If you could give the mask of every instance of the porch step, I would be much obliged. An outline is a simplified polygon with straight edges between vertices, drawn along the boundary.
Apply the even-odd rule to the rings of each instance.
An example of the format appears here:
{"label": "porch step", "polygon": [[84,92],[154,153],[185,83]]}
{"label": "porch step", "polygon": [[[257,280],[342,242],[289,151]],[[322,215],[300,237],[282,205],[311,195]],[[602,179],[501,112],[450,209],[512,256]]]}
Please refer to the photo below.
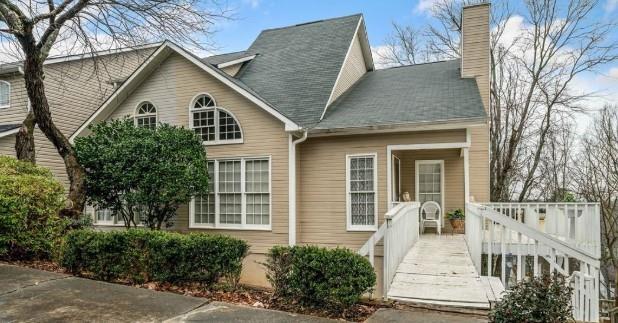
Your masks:
{"label": "porch step", "polygon": [[496,302],[501,301],[505,288],[500,278],[496,277],[482,276],[481,281],[484,287],[489,301],[492,305]]}
{"label": "porch step", "polygon": [[483,283],[476,270],[469,255],[463,235],[423,235],[420,239],[407,254],[402,262],[398,267],[388,292],[388,298],[405,304],[435,309],[478,313],[474,311],[486,312],[490,307],[490,301]]}

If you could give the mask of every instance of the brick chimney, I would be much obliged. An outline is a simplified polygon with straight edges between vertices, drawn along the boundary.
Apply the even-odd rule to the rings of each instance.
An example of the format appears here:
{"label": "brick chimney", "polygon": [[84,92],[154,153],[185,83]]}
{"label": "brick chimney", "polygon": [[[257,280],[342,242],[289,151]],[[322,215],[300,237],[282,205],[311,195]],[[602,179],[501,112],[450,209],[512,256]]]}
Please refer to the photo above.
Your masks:
{"label": "brick chimney", "polygon": [[464,6],[462,12],[461,35],[461,74],[462,78],[476,78],[485,110],[489,113],[490,77],[490,3],[480,3],[478,4]]}

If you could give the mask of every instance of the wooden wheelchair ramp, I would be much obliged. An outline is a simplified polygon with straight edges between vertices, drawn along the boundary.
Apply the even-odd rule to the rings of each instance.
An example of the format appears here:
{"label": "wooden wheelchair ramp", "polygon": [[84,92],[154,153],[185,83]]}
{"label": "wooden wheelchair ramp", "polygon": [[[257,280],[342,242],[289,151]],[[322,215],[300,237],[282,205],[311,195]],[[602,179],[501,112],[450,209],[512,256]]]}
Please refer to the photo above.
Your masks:
{"label": "wooden wheelchair ramp", "polygon": [[421,235],[419,240],[408,252],[398,267],[388,292],[388,298],[401,302],[442,307],[451,307],[484,310],[490,309],[490,300],[494,301],[498,296],[494,293],[500,293],[503,289],[502,284],[486,277],[480,277],[475,268],[467,249],[463,235],[452,235],[444,234],[440,236],[432,234]]}

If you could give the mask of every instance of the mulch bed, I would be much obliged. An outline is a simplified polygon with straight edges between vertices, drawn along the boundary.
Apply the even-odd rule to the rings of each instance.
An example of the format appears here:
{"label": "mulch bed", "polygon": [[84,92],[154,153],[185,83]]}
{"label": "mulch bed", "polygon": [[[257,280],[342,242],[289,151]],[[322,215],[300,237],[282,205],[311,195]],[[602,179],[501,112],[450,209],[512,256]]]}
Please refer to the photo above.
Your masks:
{"label": "mulch bed", "polygon": [[[131,286],[153,290],[171,292],[183,295],[209,299],[211,301],[217,301],[260,308],[284,311],[300,314],[324,317],[334,319],[358,322],[363,322],[379,309],[392,306],[391,305],[377,302],[365,301],[352,307],[341,313],[335,312],[320,308],[308,307],[275,298],[270,290],[241,285],[234,290],[229,290],[225,288],[207,288],[197,284],[178,285],[166,283],[159,283],[151,282],[143,284],[133,284],[119,281],[118,283]],[[70,274],[57,264],[50,261],[12,261],[7,263],[20,266],[59,273]]]}

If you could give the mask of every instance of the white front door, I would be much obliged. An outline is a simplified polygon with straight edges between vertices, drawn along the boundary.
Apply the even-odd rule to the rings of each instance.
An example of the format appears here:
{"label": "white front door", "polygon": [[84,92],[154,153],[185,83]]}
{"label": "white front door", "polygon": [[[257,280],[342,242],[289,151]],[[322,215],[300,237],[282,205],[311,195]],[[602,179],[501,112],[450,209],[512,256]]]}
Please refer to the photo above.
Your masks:
{"label": "white front door", "polygon": [[420,202],[421,204],[427,201],[434,201],[438,203],[444,212],[444,160],[417,160],[415,163],[415,185],[416,201]]}

